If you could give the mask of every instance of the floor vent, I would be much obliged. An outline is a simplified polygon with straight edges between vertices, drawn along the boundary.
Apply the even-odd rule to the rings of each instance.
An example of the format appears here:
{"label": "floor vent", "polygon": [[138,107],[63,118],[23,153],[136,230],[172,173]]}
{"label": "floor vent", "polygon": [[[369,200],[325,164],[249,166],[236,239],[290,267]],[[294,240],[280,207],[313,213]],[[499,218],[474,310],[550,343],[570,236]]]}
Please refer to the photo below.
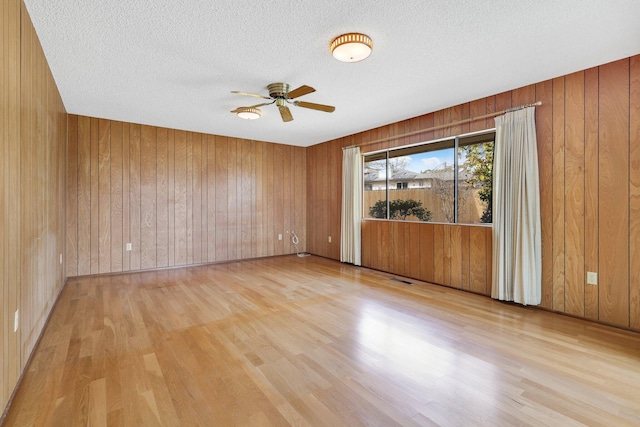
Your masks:
{"label": "floor vent", "polygon": [[391,278],[391,280],[399,282],[405,284],[410,285],[414,284],[412,282],[398,278],[397,278],[393,277],[395,278]]}

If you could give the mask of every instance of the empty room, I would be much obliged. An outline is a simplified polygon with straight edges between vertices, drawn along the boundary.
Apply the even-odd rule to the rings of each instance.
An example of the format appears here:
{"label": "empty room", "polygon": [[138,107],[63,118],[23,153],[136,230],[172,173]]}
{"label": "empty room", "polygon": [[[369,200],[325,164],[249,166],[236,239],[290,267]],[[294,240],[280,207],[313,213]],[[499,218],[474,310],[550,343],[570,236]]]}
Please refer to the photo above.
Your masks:
{"label": "empty room", "polygon": [[631,0],[553,1],[273,1],[269,2],[2,0],[0,8],[0,346],[1,426],[640,426],[640,25],[640,3]]}

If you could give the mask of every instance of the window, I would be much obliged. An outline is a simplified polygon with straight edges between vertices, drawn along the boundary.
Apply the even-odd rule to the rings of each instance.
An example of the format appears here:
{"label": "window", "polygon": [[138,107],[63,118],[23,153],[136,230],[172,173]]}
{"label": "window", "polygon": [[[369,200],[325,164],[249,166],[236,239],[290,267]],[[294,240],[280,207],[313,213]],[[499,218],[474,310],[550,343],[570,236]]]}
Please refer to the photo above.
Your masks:
{"label": "window", "polygon": [[364,156],[364,168],[363,217],[369,218],[450,223],[491,223],[492,172],[493,160],[493,144],[495,132],[465,136],[383,151]]}
{"label": "window", "polygon": [[364,196],[364,203],[369,203],[365,209],[364,216],[370,218],[386,218],[387,206],[387,155],[386,151],[381,153],[369,155],[364,158],[363,176],[364,188],[363,194]]}
{"label": "window", "polygon": [[491,133],[462,138],[458,142],[458,185],[457,222],[464,223],[492,223],[492,187],[493,153],[495,133]]}

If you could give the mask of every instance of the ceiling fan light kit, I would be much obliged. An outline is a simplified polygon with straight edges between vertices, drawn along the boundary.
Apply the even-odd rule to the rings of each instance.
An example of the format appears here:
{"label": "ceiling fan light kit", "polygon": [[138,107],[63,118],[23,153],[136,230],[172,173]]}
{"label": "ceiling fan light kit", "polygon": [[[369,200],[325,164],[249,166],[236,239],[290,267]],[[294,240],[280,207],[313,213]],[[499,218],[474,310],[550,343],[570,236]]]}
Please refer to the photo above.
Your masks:
{"label": "ceiling fan light kit", "polygon": [[248,120],[254,120],[260,118],[262,113],[260,112],[262,111],[257,108],[249,107],[241,107],[236,110],[235,111],[238,117]]}
{"label": "ceiling fan light kit", "polygon": [[357,62],[365,59],[372,53],[373,43],[371,38],[364,34],[358,33],[349,33],[338,36],[330,44],[330,49],[334,58],[342,62]]}

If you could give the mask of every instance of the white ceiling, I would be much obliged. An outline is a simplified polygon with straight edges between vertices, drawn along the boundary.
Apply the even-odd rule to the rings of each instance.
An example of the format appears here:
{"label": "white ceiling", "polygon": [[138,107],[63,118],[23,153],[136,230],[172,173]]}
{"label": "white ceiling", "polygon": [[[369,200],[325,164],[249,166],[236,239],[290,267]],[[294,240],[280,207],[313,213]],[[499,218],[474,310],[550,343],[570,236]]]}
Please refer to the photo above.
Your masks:
{"label": "white ceiling", "polygon": [[[430,112],[640,53],[640,1],[636,0],[351,0],[285,0],[263,1],[229,0],[25,0],[68,113],[265,141],[307,146]],[[228,112],[237,107],[257,104],[261,100],[230,93],[234,90],[265,94],[267,83],[288,82],[293,89],[306,83],[317,91],[298,99],[337,107],[332,114],[291,106],[294,122],[283,123],[275,106],[264,106],[261,120],[245,121]],[[374,39],[373,55],[360,63],[341,63],[333,59],[327,45],[340,33],[362,32]]]}

